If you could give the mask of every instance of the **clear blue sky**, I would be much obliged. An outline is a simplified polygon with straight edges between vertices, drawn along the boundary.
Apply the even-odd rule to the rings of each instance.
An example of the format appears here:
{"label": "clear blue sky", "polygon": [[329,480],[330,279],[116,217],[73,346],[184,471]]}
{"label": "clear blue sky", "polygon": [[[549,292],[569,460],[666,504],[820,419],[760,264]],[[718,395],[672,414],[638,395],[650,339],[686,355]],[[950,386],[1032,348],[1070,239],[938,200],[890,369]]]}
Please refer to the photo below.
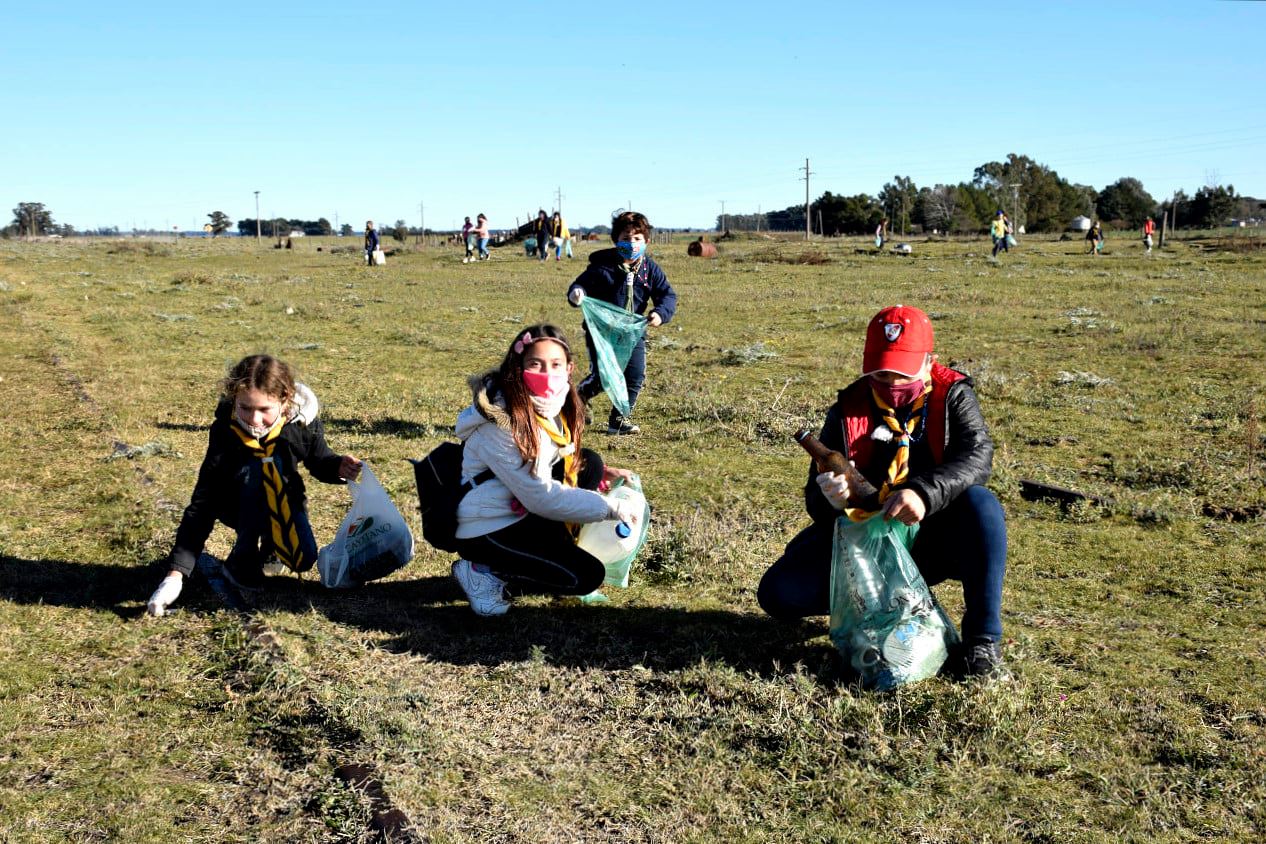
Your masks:
{"label": "clear blue sky", "polygon": [[1212,182],[1234,185],[1239,193],[1266,197],[1266,2],[933,3],[515,4],[192,4],[70,2],[11,8],[0,34],[7,72],[0,99],[8,130],[0,134],[0,202],[43,201],[56,219],[81,229],[107,225],[200,228],[214,209],[236,219],[255,216],[253,191],[260,190],[261,215],[362,222],[418,221],[422,201],[428,227],[449,228],[483,210],[498,228],[539,207],[551,209],[560,186],[564,214],[573,225],[597,225],[630,202],[660,226],[712,226],[718,213],[778,209],[804,201],[803,159],[812,159],[812,193],[875,193],[897,173],[921,185],[969,180],[975,167],[1013,152],[1029,155],[1071,181],[1101,187],[1123,176],[1138,177],[1157,199]]}

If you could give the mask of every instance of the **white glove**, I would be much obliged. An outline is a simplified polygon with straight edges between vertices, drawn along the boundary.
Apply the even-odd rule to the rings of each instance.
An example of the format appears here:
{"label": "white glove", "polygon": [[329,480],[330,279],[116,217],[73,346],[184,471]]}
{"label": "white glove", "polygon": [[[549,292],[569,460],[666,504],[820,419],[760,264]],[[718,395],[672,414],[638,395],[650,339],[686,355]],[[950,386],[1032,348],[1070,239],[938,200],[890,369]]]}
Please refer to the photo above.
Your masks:
{"label": "white glove", "polygon": [[568,302],[577,307],[586,296],[584,289],[580,287],[573,287],[568,294]]}
{"label": "white glove", "polygon": [[163,616],[168,606],[172,604],[181,593],[183,582],[183,575],[174,572],[167,575],[162,581],[149,600],[146,611],[151,615],[157,617]]}
{"label": "white glove", "polygon": [[615,501],[611,506],[611,518],[623,522],[631,527],[635,527],[639,525],[643,515],[642,509],[636,508],[632,502],[621,499]]}
{"label": "white glove", "polygon": [[815,480],[819,486],[823,494],[835,509],[843,511],[847,506],[850,492],[847,477],[830,472],[825,472],[816,476]]}

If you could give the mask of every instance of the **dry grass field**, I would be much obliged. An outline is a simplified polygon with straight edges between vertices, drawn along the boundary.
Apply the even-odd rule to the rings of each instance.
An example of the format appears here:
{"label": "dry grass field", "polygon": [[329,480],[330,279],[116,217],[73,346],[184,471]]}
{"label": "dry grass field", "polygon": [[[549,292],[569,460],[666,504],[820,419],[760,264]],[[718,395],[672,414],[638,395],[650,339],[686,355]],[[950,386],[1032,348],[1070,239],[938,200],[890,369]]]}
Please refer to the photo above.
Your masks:
{"label": "dry grass field", "polygon": [[[339,239],[305,239],[287,252],[240,240],[0,242],[0,789],[0,841],[107,841],[1152,842],[1266,839],[1266,395],[1266,253],[1254,239],[1191,238],[1146,258],[1135,238],[1113,236],[1100,259],[1082,254],[1083,242],[1032,238],[994,262],[985,241],[914,242],[914,255],[877,254],[863,239],[807,244],[756,238],[724,242],[717,260],[687,258],[684,241],[653,247],[680,296],[678,319],[653,332],[638,438],[587,437],[611,462],[640,472],[655,510],[651,537],[628,588],[601,605],[524,598],[502,619],[475,618],[447,574],[450,559],[421,544],[415,562],[386,581],[335,594],[309,576],[276,579],[251,614],[232,612],[197,578],[165,619],[143,615],[204,452],[218,378],[242,355],[264,350],[291,360],[319,397],[331,447],[367,459],[415,526],[410,458],[450,436],[469,374],[496,364],[519,325],[550,319],[579,335],[579,314],[563,298],[582,261],[540,264],[505,246],[486,264],[463,266],[457,249],[409,247],[372,270]],[[985,686],[939,678],[883,695],[853,686],[826,638],[825,619],[785,626],[762,616],[753,596],[761,573],[805,520],[799,495],[807,462],[789,434],[820,417],[858,368],[866,319],[893,302],[920,305],[933,316],[941,360],[973,374],[997,447],[992,486],[1008,511],[1010,555],[1003,614],[1012,682]],[[317,541],[328,542],[348,503],[344,489],[309,484]],[[1020,498],[1022,477],[1075,488],[1102,500],[1068,507]],[[946,583],[937,593],[955,618],[962,598]],[[219,527],[208,550],[223,555],[231,535]]]}

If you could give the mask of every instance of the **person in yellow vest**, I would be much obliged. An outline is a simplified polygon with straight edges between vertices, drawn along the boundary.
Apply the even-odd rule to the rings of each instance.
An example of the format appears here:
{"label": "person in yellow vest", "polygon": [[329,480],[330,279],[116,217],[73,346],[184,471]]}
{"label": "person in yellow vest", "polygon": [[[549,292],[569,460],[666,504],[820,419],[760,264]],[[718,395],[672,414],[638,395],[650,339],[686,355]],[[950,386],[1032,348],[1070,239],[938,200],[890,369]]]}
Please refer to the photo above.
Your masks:
{"label": "person in yellow vest", "polygon": [[571,257],[570,239],[571,235],[559,211],[554,211],[551,220],[551,239],[554,246],[556,261],[560,261],[564,248],[566,248],[568,257]]}
{"label": "person in yellow vest", "polygon": [[266,564],[270,571],[306,571],[317,561],[317,547],[307,514],[304,483],[297,469],[301,462],[318,481],[337,485],[358,477],[362,463],[355,456],[335,454],[326,443],[317,398],[307,386],[297,382],[290,365],[269,355],[251,355],[234,366],[222,384],[222,392],[209,433],[209,442],[192,495],[178,528],[168,572],[148,602],[148,613],[160,617],[180,594],[184,579],[190,575],[217,520],[236,531],[236,542],[223,563],[224,576],[239,589],[252,590],[262,586]]}
{"label": "person in yellow vest", "polygon": [[996,258],[999,251],[1009,252],[1009,244],[1006,238],[1010,232],[1010,224],[1004,212],[1000,208],[991,223],[990,232],[993,243],[992,257]]}

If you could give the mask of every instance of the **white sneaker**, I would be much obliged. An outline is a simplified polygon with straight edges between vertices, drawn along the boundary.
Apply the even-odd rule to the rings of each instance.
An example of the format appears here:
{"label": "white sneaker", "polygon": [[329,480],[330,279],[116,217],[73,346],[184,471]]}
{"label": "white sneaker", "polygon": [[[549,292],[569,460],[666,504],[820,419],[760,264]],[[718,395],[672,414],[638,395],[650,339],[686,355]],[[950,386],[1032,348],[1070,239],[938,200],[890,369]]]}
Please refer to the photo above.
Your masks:
{"label": "white sneaker", "polygon": [[473,611],[479,616],[503,616],[509,609],[511,605],[504,595],[505,583],[490,573],[476,571],[470,562],[460,558],[452,564],[451,571],[453,576],[461,586],[467,596]]}

